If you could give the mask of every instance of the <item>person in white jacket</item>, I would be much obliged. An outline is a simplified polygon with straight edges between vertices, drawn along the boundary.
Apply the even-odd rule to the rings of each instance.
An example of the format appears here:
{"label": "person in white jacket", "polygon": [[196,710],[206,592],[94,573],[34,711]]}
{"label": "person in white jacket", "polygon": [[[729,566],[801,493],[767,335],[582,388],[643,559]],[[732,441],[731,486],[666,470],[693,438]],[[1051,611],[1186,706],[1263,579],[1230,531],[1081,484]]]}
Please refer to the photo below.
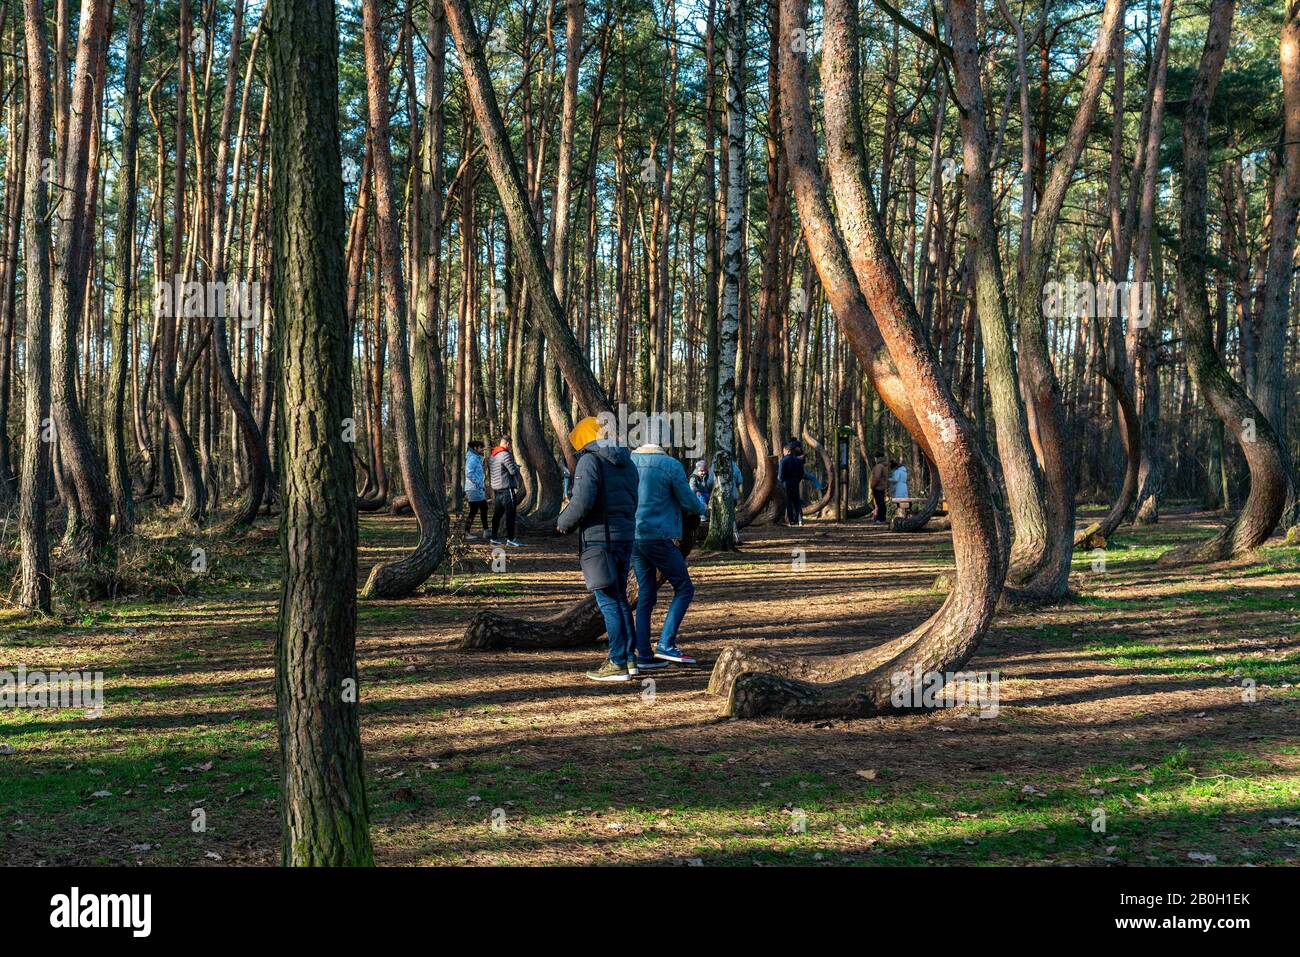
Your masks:
{"label": "person in white jacket", "polygon": [[489,538],[485,483],[485,478],[483,453],[484,443],[479,440],[471,440],[466,453],[463,488],[468,505],[465,527],[466,536],[471,538],[475,515],[480,516],[482,527],[482,539]]}

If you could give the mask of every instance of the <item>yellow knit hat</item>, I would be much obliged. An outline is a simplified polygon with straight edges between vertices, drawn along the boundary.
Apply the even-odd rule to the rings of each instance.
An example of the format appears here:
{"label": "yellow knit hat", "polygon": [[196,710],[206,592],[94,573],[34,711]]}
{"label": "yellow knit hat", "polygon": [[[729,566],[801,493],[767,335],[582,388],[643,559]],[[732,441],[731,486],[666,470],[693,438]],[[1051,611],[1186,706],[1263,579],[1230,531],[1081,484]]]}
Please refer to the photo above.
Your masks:
{"label": "yellow knit hat", "polygon": [[588,416],[576,424],[569,434],[569,441],[575,450],[581,450],[588,444],[602,435],[602,425],[596,417]]}

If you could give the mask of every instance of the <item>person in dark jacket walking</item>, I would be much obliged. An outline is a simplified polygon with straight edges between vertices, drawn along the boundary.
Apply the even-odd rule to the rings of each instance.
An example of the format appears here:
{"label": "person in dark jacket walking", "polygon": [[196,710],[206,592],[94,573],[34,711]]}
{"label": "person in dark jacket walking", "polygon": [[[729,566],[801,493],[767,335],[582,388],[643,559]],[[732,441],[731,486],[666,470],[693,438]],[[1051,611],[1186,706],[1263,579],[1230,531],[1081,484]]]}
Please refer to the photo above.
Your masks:
{"label": "person in dark jacket walking", "polygon": [[593,592],[605,620],[609,644],[608,658],[586,676],[594,681],[626,681],[639,673],[634,651],[635,630],[627,594],[627,583],[635,534],[639,476],[628,449],[602,437],[599,420],[589,416],[578,423],[570,433],[570,442],[579,453],[573,473],[571,498],[557,519],[557,530],[562,534],[579,531],[579,558],[588,589]]}
{"label": "person in dark jacket walking", "polygon": [[801,445],[797,440],[791,439],[785,446],[785,454],[779,463],[778,478],[784,487],[786,499],[786,513],[787,523],[792,526],[803,524],[802,513],[801,485],[804,479],[804,458]]}
{"label": "person in dark jacket walking", "polygon": [[[494,498],[491,543],[496,545],[507,544],[513,547],[522,547],[522,543],[516,540],[516,513],[520,470],[511,453],[511,439],[504,435],[493,449],[489,462],[489,476]],[[499,536],[500,524],[505,517],[507,538],[503,544]]]}

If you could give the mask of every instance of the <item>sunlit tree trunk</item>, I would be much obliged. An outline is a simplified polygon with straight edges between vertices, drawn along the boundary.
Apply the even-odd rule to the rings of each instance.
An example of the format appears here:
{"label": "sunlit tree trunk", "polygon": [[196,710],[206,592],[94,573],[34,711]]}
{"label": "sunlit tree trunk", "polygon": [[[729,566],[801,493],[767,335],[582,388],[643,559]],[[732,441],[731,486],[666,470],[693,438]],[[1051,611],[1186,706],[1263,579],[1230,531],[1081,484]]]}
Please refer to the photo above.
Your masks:
{"label": "sunlit tree trunk", "polygon": [[407,305],[391,155],[388,104],[389,90],[378,0],[366,0],[363,4],[364,39],[375,198],[376,230],[380,245],[386,333],[389,353],[390,412],[397,439],[398,454],[406,495],[421,529],[416,548],[401,559],[374,566],[363,592],[369,598],[397,598],[409,595],[432,574],[445,557],[448,521],[441,489],[431,490],[420,458],[411,385],[407,327]]}
{"label": "sunlit tree trunk", "polygon": [[705,549],[720,550],[734,549],[738,489],[734,487],[732,472],[736,442],[736,364],[740,318],[740,282],[744,259],[742,230],[744,214],[746,179],[744,158],[746,129],[745,89],[744,73],[746,0],[726,0],[725,29],[725,78],[727,165],[721,280],[721,307],[718,325],[718,379],[716,393],[706,398],[714,403],[714,433],[711,440],[714,481],[708,512],[708,531],[704,544]]}
{"label": "sunlit tree trunk", "polygon": [[54,257],[51,323],[51,396],[52,414],[58,435],[58,448],[67,469],[75,502],[69,502],[69,524],[64,537],[75,557],[86,558],[109,542],[111,501],[105,473],[95,451],[78,395],[77,361],[89,261],[88,225],[85,206],[90,172],[90,143],[96,119],[95,79],[100,61],[106,56],[109,0],[82,0],[76,58],[72,73],[71,115],[66,132],[65,150],[58,162],[58,186],[54,204]]}
{"label": "sunlit tree trunk", "polygon": [[[709,690],[726,698],[725,713],[735,717],[777,716],[801,720],[869,715],[893,709],[894,689],[915,670],[923,674],[952,672],[973,656],[991,620],[1006,571],[1006,554],[990,474],[972,427],[953,398],[921,326],[919,316],[885,237],[867,179],[861,127],[856,0],[827,0],[823,70],[828,157],[841,219],[842,243],[855,252],[854,273],[907,390],[951,503],[956,573],[953,590],[937,613],[913,632],[864,651],[822,658],[795,657],[731,646],[718,658]],[[796,31],[806,31],[807,0],[782,0],[780,54],[782,127],[791,161],[815,162],[808,150],[814,143],[807,85],[807,60],[795,41]],[[866,342],[866,329],[851,330],[844,316],[837,316],[852,344]],[[795,191],[802,214],[814,188]],[[870,371],[869,355],[861,356]]]}
{"label": "sunlit tree trunk", "polygon": [[42,0],[24,0],[28,135],[25,184],[25,275],[26,279],[25,390],[23,453],[21,465],[19,523],[21,583],[18,602],[25,608],[48,614],[51,610],[50,560],[46,522],[47,477],[49,462],[46,416],[50,400],[50,236],[47,174],[50,162],[51,107],[49,43]]}
{"label": "sunlit tree trunk", "polygon": [[283,502],[280,538],[284,565],[277,646],[276,689],[281,767],[282,864],[294,866],[353,866],[373,863],[361,748],[355,647],[357,530],[352,452],[344,437],[344,419],[351,416],[350,331],[345,315],[344,214],[338,119],[338,45],[333,3],[328,0],[275,0],[268,9],[272,149],[276,167],[272,181],[273,263],[272,278],[279,361],[277,404]]}
{"label": "sunlit tree trunk", "polygon": [[110,382],[110,412],[107,443],[108,470],[115,520],[115,532],[120,535],[130,534],[134,527],[134,507],[131,481],[127,463],[125,410],[129,369],[129,330],[134,281],[135,220],[137,208],[136,185],[136,159],[138,135],[138,114],[144,7],[144,0],[130,0],[123,102],[122,152],[118,184],[119,221],[114,271],[116,282],[114,293],[112,326],[113,342],[113,363]]}

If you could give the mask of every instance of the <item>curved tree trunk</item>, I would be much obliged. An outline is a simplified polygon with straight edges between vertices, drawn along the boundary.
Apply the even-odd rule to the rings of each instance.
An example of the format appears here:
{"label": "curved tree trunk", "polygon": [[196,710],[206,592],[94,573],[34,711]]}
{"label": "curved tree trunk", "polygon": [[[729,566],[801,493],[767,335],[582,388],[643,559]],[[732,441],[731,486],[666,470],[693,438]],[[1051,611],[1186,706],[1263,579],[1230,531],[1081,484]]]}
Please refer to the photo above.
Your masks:
{"label": "curved tree trunk", "polygon": [[754,523],[763,524],[759,519],[776,492],[777,474],[775,455],[769,451],[766,436],[753,411],[753,398],[751,394],[746,397],[746,414],[742,416],[742,426],[754,448],[756,457],[754,480],[749,496],[742,502],[737,503],[736,512],[737,527],[742,528]]}
{"label": "curved tree trunk", "polygon": [[402,558],[373,566],[362,593],[365,598],[401,598],[409,595],[432,574],[445,557],[448,521],[441,488],[430,490],[420,456],[411,383],[407,330],[407,307],[390,147],[388,82],[378,0],[365,0],[362,10],[375,198],[376,230],[380,247],[386,333],[389,357],[390,412],[396,435],[399,461],[406,495],[418,521],[420,533],[415,549]]}
{"label": "curved tree trunk", "polygon": [[923,530],[937,511],[942,498],[942,484],[932,462],[930,465],[930,483],[926,500],[921,509],[906,516],[895,515],[890,526],[891,530],[897,532],[918,532]]}
{"label": "curved tree trunk", "polygon": [[[591,416],[610,411],[609,403],[563,315],[546,262],[537,223],[525,199],[524,190],[491,84],[483,49],[466,0],[445,0],[444,7],[462,66],[468,94],[487,157],[489,171],[500,196],[515,249],[523,269],[537,319],[543,327],[549,346],[582,413]],[[603,620],[594,597],[587,596],[552,618],[537,622],[483,612],[475,616],[463,639],[464,647],[512,647],[524,641],[527,647],[569,647],[575,639],[575,633],[600,636],[582,629],[603,628]],[[696,536],[696,524],[687,516],[680,548],[687,555]]]}
{"label": "curved tree trunk", "polygon": [[970,0],[956,0],[951,10],[956,98],[962,135],[967,229],[971,244],[976,310],[981,330],[987,380],[994,414],[998,456],[1005,486],[1013,537],[1008,580],[1031,576],[1041,560],[1040,544],[1048,540],[1051,526],[1042,474],[1031,444],[1028,415],[1022,396],[998,242],[989,159],[990,148],[981,78],[982,65],[975,12]]}
{"label": "curved tree trunk", "polygon": [[[872,650],[816,659],[749,652],[733,645],[717,660],[709,690],[727,697],[725,712],[734,717],[777,716],[794,719],[862,716],[889,710],[899,677],[913,671],[946,673],[961,666],[976,650],[992,617],[1006,570],[1006,554],[989,471],[974,431],[947,386],[883,233],[865,174],[859,108],[856,0],[827,0],[824,72],[828,152],[844,234],[830,240],[854,251],[854,271],[912,403],[952,504],[956,576],[953,590],[936,614],[914,631]],[[791,165],[801,217],[809,231],[828,226],[827,219],[814,215],[811,198],[826,197],[816,166],[816,147],[808,98],[806,59],[794,42],[795,30],[806,31],[807,0],[780,0],[782,123]],[[836,313],[855,349],[867,332]],[[860,359],[870,371],[870,354],[862,350]]]}
{"label": "curved tree trunk", "polygon": [[1207,198],[1208,114],[1229,44],[1235,0],[1213,0],[1207,39],[1183,119],[1183,167],[1181,188],[1179,271],[1180,295],[1190,375],[1201,394],[1240,446],[1250,469],[1250,490],[1242,510],[1210,541],[1165,552],[1158,561],[1162,565],[1220,560],[1246,553],[1261,545],[1273,533],[1285,505],[1287,491],[1285,455],[1270,423],[1228,372],[1214,344],[1207,287],[1206,234]]}
{"label": "curved tree trunk", "polygon": [[804,509],[804,515],[808,517],[817,515],[827,507],[834,499],[837,479],[833,461],[825,448],[825,444],[817,440],[805,427],[800,434],[803,444],[817,453],[827,477],[826,485],[821,491],[819,498]]}
{"label": "curved tree trunk", "polygon": [[526,331],[521,360],[520,387],[517,404],[519,416],[514,441],[531,473],[531,487],[520,508],[530,522],[539,527],[549,524],[559,515],[562,493],[562,476],[545,437],[540,417],[542,378],[546,374],[542,361],[544,335],[534,326]]}

